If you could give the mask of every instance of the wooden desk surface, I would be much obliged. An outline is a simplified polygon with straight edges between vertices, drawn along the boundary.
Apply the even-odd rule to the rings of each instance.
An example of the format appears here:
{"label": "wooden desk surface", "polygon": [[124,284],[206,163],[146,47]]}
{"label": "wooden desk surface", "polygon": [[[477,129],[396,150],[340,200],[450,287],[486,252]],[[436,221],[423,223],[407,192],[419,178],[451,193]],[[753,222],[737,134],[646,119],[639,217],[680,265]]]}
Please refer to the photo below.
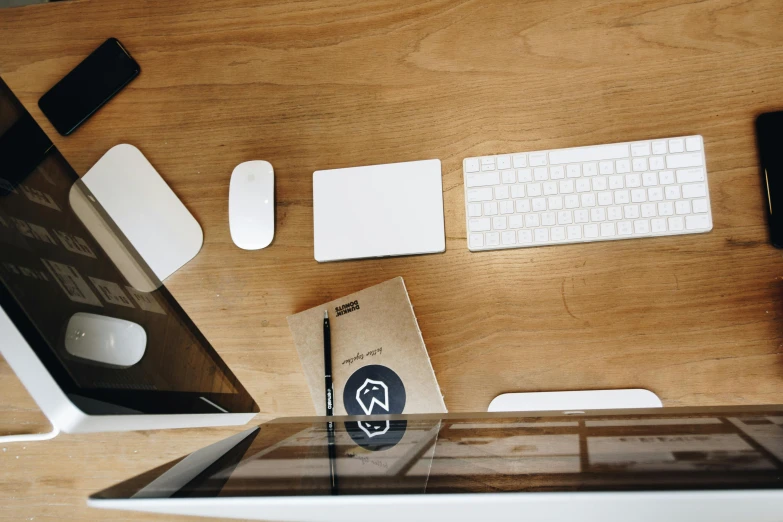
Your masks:
{"label": "wooden desk surface", "polygon": [[[757,113],[783,108],[783,36],[779,24],[783,8],[779,0],[654,0],[631,2],[589,0],[366,2],[199,1],[133,2],[104,0],[71,2],[0,10],[0,73],[79,173],[83,173],[110,147],[122,141],[138,145],[202,225],[206,238],[201,254],[168,281],[169,288],[256,399],[265,417],[312,413],[311,403],[285,316],[399,275],[404,277],[447,404],[451,411],[483,410],[501,392],[643,387],[655,391],[667,405],[783,403],[781,324],[783,315],[781,253],[768,245],[752,123]],[[638,240],[471,254],[466,247],[461,160],[469,156],[604,143],[696,133],[705,137],[715,228],[707,235]],[[443,255],[325,264],[313,260],[311,177],[313,170],[428,158],[442,159],[447,246]],[[104,520],[107,514],[84,508],[84,498],[90,493],[226,436],[236,428],[60,437],[48,443],[4,445],[0,451],[0,520]],[[119,37],[142,66],[142,75],[72,137],[61,138],[37,109],[37,98],[108,36]],[[228,178],[235,164],[252,159],[268,159],[277,170],[277,230],[272,247],[256,252],[240,251],[230,241],[227,217]],[[0,367],[0,427],[5,432],[46,428],[41,416],[8,367]],[[116,520],[160,520],[154,515],[118,514]]]}

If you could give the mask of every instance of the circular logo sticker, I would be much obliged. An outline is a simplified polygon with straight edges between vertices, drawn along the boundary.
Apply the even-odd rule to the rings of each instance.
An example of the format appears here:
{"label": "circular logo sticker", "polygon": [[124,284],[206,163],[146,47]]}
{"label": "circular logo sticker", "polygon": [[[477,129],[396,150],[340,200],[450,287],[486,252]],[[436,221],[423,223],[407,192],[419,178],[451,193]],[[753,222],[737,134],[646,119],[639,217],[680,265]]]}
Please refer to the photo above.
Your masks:
{"label": "circular logo sticker", "polygon": [[407,425],[407,421],[403,420],[385,420],[381,421],[375,420],[362,420],[353,422],[345,422],[344,425],[347,432],[355,443],[366,450],[373,451],[383,451],[394,447],[402,438],[406,431]]}
{"label": "circular logo sticker", "polygon": [[394,371],[387,367],[380,365],[369,365],[358,369],[350,376],[344,388],[343,401],[346,412],[350,415],[370,415],[399,414],[403,412],[406,402],[406,392],[402,381]]}

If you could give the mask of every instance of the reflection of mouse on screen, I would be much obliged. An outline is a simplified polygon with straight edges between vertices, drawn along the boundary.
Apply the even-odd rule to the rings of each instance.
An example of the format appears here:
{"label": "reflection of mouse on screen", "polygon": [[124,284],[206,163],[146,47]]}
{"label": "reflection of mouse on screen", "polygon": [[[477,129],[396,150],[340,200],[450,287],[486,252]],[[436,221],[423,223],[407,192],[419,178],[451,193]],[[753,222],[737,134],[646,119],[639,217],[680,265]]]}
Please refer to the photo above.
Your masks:
{"label": "reflection of mouse on screen", "polygon": [[80,312],[73,315],[69,321],[66,332],[65,345],[66,351],[73,356],[97,362],[126,367],[132,366],[139,362],[145,353],[147,341],[147,335],[143,327],[131,321],[94,314]]}

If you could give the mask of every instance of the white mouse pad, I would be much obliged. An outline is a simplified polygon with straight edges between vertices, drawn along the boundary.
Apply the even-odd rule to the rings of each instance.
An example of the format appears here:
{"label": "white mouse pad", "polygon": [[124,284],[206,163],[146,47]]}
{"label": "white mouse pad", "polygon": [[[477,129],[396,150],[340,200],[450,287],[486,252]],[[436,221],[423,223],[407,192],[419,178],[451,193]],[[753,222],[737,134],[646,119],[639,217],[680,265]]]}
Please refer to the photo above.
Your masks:
{"label": "white mouse pad", "polygon": [[82,178],[85,185],[161,282],[190,260],[200,251],[203,243],[203,232],[199,224],[142,153],[134,145],[122,144],[110,149]]}
{"label": "white mouse pad", "polygon": [[441,169],[440,159],[317,171],[313,175],[314,249],[315,259],[320,262],[353,259],[445,252],[445,237]]}

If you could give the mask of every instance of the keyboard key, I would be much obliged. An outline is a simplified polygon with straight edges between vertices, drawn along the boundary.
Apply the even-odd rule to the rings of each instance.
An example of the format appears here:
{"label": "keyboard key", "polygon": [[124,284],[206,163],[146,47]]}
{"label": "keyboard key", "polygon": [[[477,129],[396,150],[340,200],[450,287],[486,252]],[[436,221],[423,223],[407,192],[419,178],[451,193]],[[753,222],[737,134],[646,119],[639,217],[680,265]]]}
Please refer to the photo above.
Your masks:
{"label": "keyboard key", "polygon": [[588,210],[584,209],[581,209],[574,211],[574,223],[585,223],[589,222],[589,214]]}
{"label": "keyboard key", "polygon": [[469,243],[470,247],[475,248],[479,248],[484,246],[484,237],[482,233],[473,233],[469,235]]}
{"label": "keyboard key", "polygon": [[679,153],[684,152],[684,141],[681,139],[670,139],[669,142],[669,151],[672,153]]}
{"label": "keyboard key", "polygon": [[677,183],[703,182],[705,179],[704,172],[704,168],[694,168],[690,169],[682,169],[676,171]]}
{"label": "keyboard key", "polygon": [[535,212],[539,212],[547,210],[547,207],[546,198],[536,198],[532,199],[532,210]]}
{"label": "keyboard key", "polygon": [[584,234],[586,238],[595,238],[599,237],[599,226],[596,224],[589,224],[584,226]]}
{"label": "keyboard key", "polygon": [[641,204],[641,216],[645,218],[654,217],[657,215],[656,208],[656,204],[652,203]]}
{"label": "keyboard key", "polygon": [[660,184],[665,185],[674,183],[674,175],[673,171],[663,171],[659,173]]}
{"label": "keyboard key", "polygon": [[552,180],[563,179],[565,176],[565,171],[563,166],[554,166],[550,168],[550,177]]}
{"label": "keyboard key", "polygon": [[585,163],[582,167],[583,175],[588,177],[597,175],[598,173],[598,167],[596,163]]}
{"label": "keyboard key", "polygon": [[509,169],[511,166],[511,160],[509,156],[498,156],[496,160],[497,160],[497,168],[500,170],[505,169]]}
{"label": "keyboard key", "polygon": [[666,166],[670,169],[676,169],[703,166],[703,161],[702,154],[698,153],[684,153],[686,154],[666,155]]}
{"label": "keyboard key", "polygon": [[510,191],[509,186],[505,185],[495,187],[495,199],[499,200],[502,199],[506,199],[510,197]]}
{"label": "keyboard key", "polygon": [[617,223],[617,235],[631,235],[633,232],[633,226],[631,222],[627,221],[622,221]]}
{"label": "keyboard key", "polygon": [[479,189],[472,189],[467,191],[468,197],[468,201],[471,202],[488,201],[493,199],[493,192],[492,188],[483,188]]}
{"label": "keyboard key", "polygon": [[578,225],[572,225],[567,227],[567,239],[572,240],[581,239],[582,235],[581,231],[581,227]]}
{"label": "keyboard key", "polygon": [[513,155],[513,164],[514,168],[522,168],[527,166],[527,156],[524,154]]}
{"label": "keyboard key", "polygon": [[632,189],[631,192],[631,201],[635,203],[640,203],[646,201],[646,189]]}
{"label": "keyboard key", "polygon": [[617,160],[615,164],[617,174],[627,173],[631,171],[631,161],[628,159]]}
{"label": "keyboard key", "polygon": [[550,234],[551,240],[556,241],[561,241],[565,239],[565,228],[563,227],[558,226],[550,228]]}
{"label": "keyboard key", "polygon": [[681,196],[680,186],[676,185],[665,186],[665,196],[667,200],[672,200],[679,199]]}
{"label": "keyboard key", "polygon": [[502,178],[502,182],[505,184],[511,184],[516,182],[516,175],[514,171],[512,170],[506,170],[501,172]]}
{"label": "keyboard key", "polygon": [[569,209],[573,209],[579,207],[579,196],[577,195],[572,194],[570,195],[565,196],[565,207]]}
{"label": "keyboard key", "polygon": [[576,191],[581,193],[582,192],[587,192],[591,190],[590,182],[591,181],[585,178],[580,178],[576,180]]}
{"label": "keyboard key", "polygon": [[624,188],[623,175],[613,175],[609,177],[609,188],[613,190],[616,189],[620,189]]}
{"label": "keyboard key", "polygon": [[642,174],[643,185],[646,187],[658,185],[658,175],[653,172],[646,172]]}
{"label": "keyboard key", "polygon": [[489,232],[485,234],[486,245],[489,246],[498,246],[499,244],[499,233],[497,232]]}
{"label": "keyboard key", "polygon": [[530,183],[526,185],[526,192],[529,197],[533,197],[540,196],[542,193],[541,183]]}
{"label": "keyboard key", "polygon": [[630,202],[630,194],[628,190],[619,190],[614,192],[614,200],[615,204],[626,204]]}
{"label": "keyboard key", "polygon": [[491,223],[489,218],[477,218],[469,220],[469,228],[471,232],[478,232],[489,231],[491,228]]}
{"label": "keyboard key", "polygon": [[663,156],[654,156],[649,158],[649,166],[650,170],[661,170],[665,168],[665,164]]}
{"label": "keyboard key", "polygon": [[608,185],[608,180],[606,176],[602,176],[592,179],[592,190],[597,191],[606,190]]}
{"label": "keyboard key", "polygon": [[579,164],[569,164],[566,168],[567,177],[572,178],[577,178],[581,176],[581,165]]}
{"label": "keyboard key", "polygon": [[531,211],[530,200],[526,199],[521,199],[523,200],[516,200],[515,203],[516,208],[516,212],[521,213],[526,213]]}
{"label": "keyboard key", "polygon": [[548,208],[551,210],[559,210],[563,208],[563,198],[560,196],[555,196],[553,197],[549,197],[548,200]]}
{"label": "keyboard key", "polygon": [[522,228],[524,225],[524,217],[521,215],[513,215],[509,217],[508,227],[513,229]]}
{"label": "keyboard key", "polygon": [[548,241],[548,229],[544,228],[537,228],[534,232],[534,237],[536,242],[544,242]]}
{"label": "keyboard key", "polygon": [[588,194],[583,194],[581,197],[582,206],[585,207],[592,207],[596,206],[596,196],[593,192]]}
{"label": "keyboard key", "polygon": [[614,223],[610,222],[608,223],[601,223],[600,228],[600,235],[603,237],[610,237],[615,235],[615,227]]}
{"label": "keyboard key", "polygon": [[556,212],[544,212],[540,214],[541,218],[541,226],[552,226],[556,224]]}
{"label": "keyboard key", "polygon": [[[467,158],[464,163],[464,170],[468,173],[479,172],[480,168],[479,166],[480,164],[478,158]],[[481,237],[482,246],[483,244],[483,234]]]}
{"label": "keyboard key", "polygon": [[534,167],[539,166],[545,166],[547,163],[546,153],[530,153],[529,156],[529,165]]}
{"label": "keyboard key", "polygon": [[488,164],[486,164],[482,163],[482,171],[493,171],[495,170],[495,166],[494,163]]}
{"label": "keyboard key", "polygon": [[674,215],[674,205],[672,201],[662,202],[658,203],[658,214],[661,216],[669,216]]}
{"label": "keyboard key", "polygon": [[682,185],[682,198],[693,198],[702,197],[706,196],[706,188],[704,184],[698,183],[698,184]]}
{"label": "keyboard key", "polygon": [[603,161],[599,162],[599,170],[600,174],[613,174],[614,172],[614,165],[613,161]]}
{"label": "keyboard key", "polygon": [[700,137],[689,137],[685,139],[685,144],[686,150],[690,152],[695,151],[699,151],[702,149]]}
{"label": "keyboard key", "polygon": [[705,213],[709,211],[709,206],[706,199],[697,199],[692,201],[693,213]]}
{"label": "keyboard key", "polygon": [[567,225],[573,223],[572,212],[568,210],[564,210],[557,213],[557,219],[559,225]]}
{"label": "keyboard key", "polygon": [[642,142],[640,143],[635,143],[631,144],[631,155],[635,157],[642,156],[650,156],[650,146],[649,142]]}
{"label": "keyboard key", "polygon": [[481,204],[476,203],[472,203],[468,205],[468,213],[469,217],[480,217],[482,214],[482,209]]}
{"label": "keyboard key", "polygon": [[525,226],[528,227],[536,227],[540,226],[540,222],[539,215],[537,214],[528,214],[526,215],[525,216]]}
{"label": "keyboard key", "polygon": [[606,210],[603,208],[594,208],[590,210],[590,217],[591,221],[595,222],[606,221]]}
{"label": "keyboard key", "polygon": [[495,230],[505,230],[507,227],[507,218],[505,217],[494,217],[492,220],[492,228]]}
{"label": "keyboard key", "polygon": [[654,233],[665,232],[667,231],[666,224],[666,218],[657,218],[651,220],[651,231]]}
{"label": "keyboard key", "polygon": [[529,230],[519,230],[518,233],[518,239],[519,243],[525,244],[529,244],[533,242],[533,236],[531,231]]}
{"label": "keyboard key", "polygon": [[656,155],[666,154],[667,152],[666,141],[662,140],[652,142],[652,153]]}
{"label": "keyboard key", "polygon": [[639,218],[640,214],[640,210],[639,205],[625,205],[623,208],[623,214],[626,219],[635,219]]}
{"label": "keyboard key", "polygon": [[641,220],[636,220],[633,222],[634,228],[634,232],[637,234],[645,234],[649,233],[650,229],[648,220],[645,219]]}
{"label": "keyboard key", "polygon": [[617,206],[612,206],[607,208],[607,215],[608,219],[614,221],[622,219],[623,216],[621,207]]}
{"label": "keyboard key", "polygon": [[607,205],[611,205],[613,202],[613,194],[610,192],[599,192],[598,195],[598,204],[606,206]]}
{"label": "keyboard key", "polygon": [[548,168],[544,167],[533,168],[533,176],[536,181],[545,181],[549,179],[548,172]]}
{"label": "keyboard key", "polygon": [[516,199],[519,198],[524,198],[525,194],[524,185],[515,185],[511,186],[511,197]]}
{"label": "keyboard key", "polygon": [[563,180],[559,182],[559,192],[562,194],[569,194],[574,192],[574,180]]}
{"label": "keyboard key", "polygon": [[492,186],[498,185],[500,181],[500,174],[497,172],[490,172],[484,173],[475,174],[467,176],[467,187],[471,188],[475,187]]}
{"label": "keyboard key", "polygon": [[641,186],[641,175],[637,173],[629,174],[625,175],[625,181],[626,187],[631,188],[635,188]]}
{"label": "keyboard key", "polygon": [[482,165],[493,165],[495,164],[495,160],[493,156],[485,156],[487,157],[482,157],[481,160]]}
{"label": "keyboard key", "polygon": [[516,240],[517,234],[515,231],[504,231],[501,235],[501,241],[503,245],[512,245],[516,244]]}
{"label": "keyboard key", "polygon": [[710,220],[709,216],[704,214],[688,216],[685,217],[687,230],[704,229],[710,229]]}
{"label": "keyboard key", "polygon": [[680,231],[684,229],[684,221],[682,217],[669,217],[668,222],[669,230],[674,231]]}
{"label": "keyboard key", "polygon": [[557,183],[555,182],[550,181],[548,182],[544,182],[543,185],[543,189],[544,195],[553,195],[558,193],[557,187]]}
{"label": "keyboard key", "polygon": [[648,168],[648,163],[646,158],[634,158],[632,164],[633,171],[637,172],[646,171]]}
{"label": "keyboard key", "polygon": [[691,214],[691,206],[689,200],[681,200],[675,202],[675,210],[676,214],[680,215]]}
{"label": "keyboard key", "polygon": [[499,201],[499,209],[501,214],[510,214],[514,213],[514,202],[510,200]]}
{"label": "keyboard key", "polygon": [[609,145],[604,145],[557,150],[549,153],[550,163],[554,165],[558,164],[577,163],[592,161],[608,160],[625,158],[629,156],[629,148],[627,144],[613,144]]}
{"label": "keyboard key", "polygon": [[521,168],[517,170],[517,178],[519,183],[527,183],[533,181],[532,174],[532,170],[528,168]]}
{"label": "keyboard key", "polygon": [[492,202],[488,202],[484,203],[484,215],[486,216],[497,215],[498,213],[498,203],[493,201]]}
{"label": "keyboard key", "polygon": [[648,197],[649,201],[659,201],[663,200],[664,195],[663,188],[659,187],[653,187],[648,190]]}

